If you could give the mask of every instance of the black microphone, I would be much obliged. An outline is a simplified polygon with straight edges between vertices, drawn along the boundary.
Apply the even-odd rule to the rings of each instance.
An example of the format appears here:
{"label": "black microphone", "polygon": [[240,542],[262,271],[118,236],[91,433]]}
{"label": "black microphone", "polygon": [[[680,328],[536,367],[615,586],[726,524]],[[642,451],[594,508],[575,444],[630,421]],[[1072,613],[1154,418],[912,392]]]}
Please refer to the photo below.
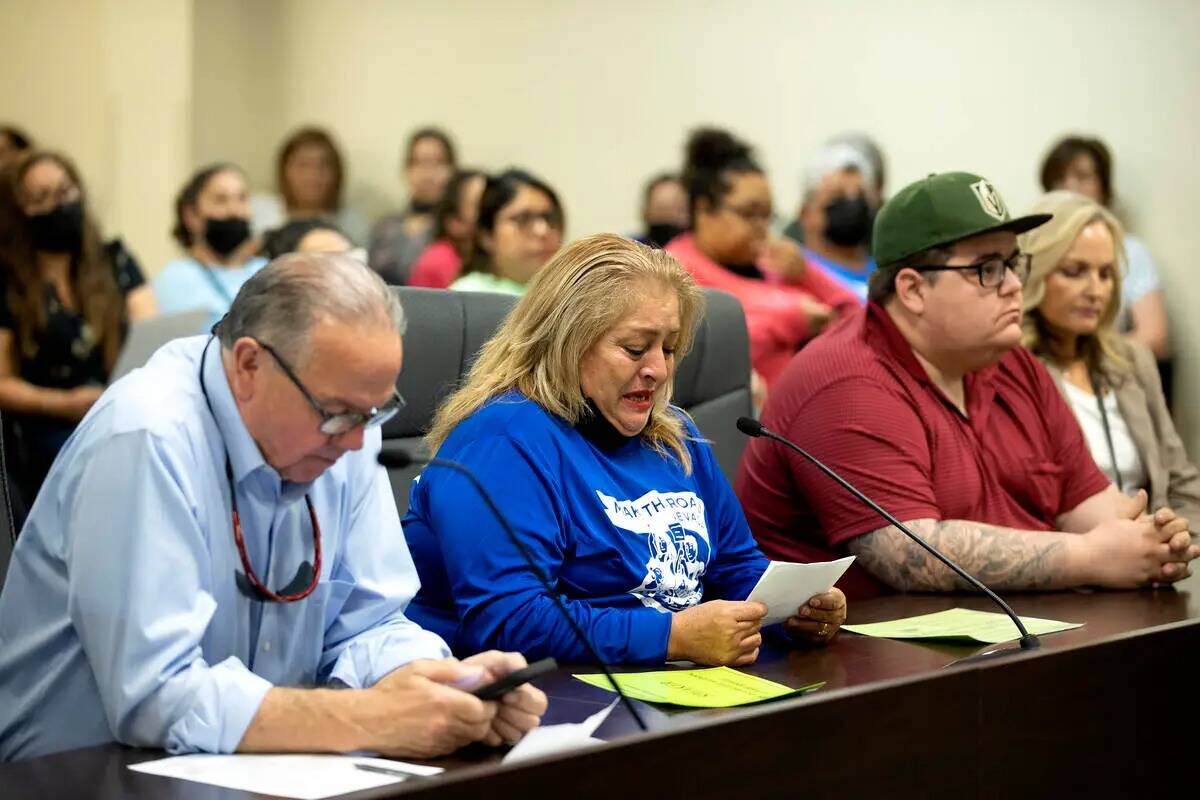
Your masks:
{"label": "black microphone", "polygon": [[759,421],[743,416],[737,420],[737,429],[750,437],[767,437],[798,453],[841,486],[914,541],[972,586],[995,602],[1014,623],[1021,635],[1020,646],[1022,650],[1031,650],[1040,647],[1040,639],[1028,632],[1020,619],[1005,601],[983,583],[909,528],[818,459],[791,441],[767,428]]}
{"label": "black microphone", "polygon": [[553,598],[556,607],[571,629],[576,638],[583,644],[640,729],[647,733],[649,729],[636,709],[615,680],[609,668],[600,656],[593,643],[569,612],[560,596],[552,587],[547,577],[537,565],[527,546],[518,536],[490,494],[472,470],[459,462],[437,458],[421,458],[402,450],[380,451],[377,463],[388,468],[402,469],[419,464],[450,469],[465,477],[482,499],[492,515],[497,519],[509,540],[518,551],[547,594]]}

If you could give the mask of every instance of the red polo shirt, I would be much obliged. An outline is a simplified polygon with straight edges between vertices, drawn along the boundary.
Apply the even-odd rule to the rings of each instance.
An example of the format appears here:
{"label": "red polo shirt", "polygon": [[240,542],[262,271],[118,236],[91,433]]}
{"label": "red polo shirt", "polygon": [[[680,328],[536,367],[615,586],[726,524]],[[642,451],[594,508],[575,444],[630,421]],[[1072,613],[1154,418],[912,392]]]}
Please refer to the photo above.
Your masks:
{"label": "red polo shirt", "polygon": [[[788,365],[769,394],[761,422],[816,456],[901,521],[921,518],[970,520],[1027,530],[1053,530],[1057,516],[1106,488],[1109,482],[1095,465],[1076,420],[1042,365],[1022,347],[1009,352],[997,364],[965,377],[966,416],[934,385],[886,310],[874,303],[810,343]],[[847,539],[887,526],[885,521],[795,453],[765,438],[750,441],[738,470],[735,487],[751,527],[764,552],[773,559],[802,562],[822,561],[845,555]],[[856,564],[839,584],[849,597],[866,597],[889,590]]]}

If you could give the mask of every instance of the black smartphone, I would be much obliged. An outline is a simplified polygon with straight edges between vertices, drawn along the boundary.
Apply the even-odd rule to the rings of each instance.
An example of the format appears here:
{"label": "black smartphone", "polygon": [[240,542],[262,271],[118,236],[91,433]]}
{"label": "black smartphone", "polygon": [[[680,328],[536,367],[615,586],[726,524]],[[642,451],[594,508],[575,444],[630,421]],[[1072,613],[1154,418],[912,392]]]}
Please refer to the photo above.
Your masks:
{"label": "black smartphone", "polygon": [[483,700],[495,700],[517,687],[557,668],[557,662],[552,658],[545,658],[516,671],[512,672],[497,680],[471,690],[471,694]]}

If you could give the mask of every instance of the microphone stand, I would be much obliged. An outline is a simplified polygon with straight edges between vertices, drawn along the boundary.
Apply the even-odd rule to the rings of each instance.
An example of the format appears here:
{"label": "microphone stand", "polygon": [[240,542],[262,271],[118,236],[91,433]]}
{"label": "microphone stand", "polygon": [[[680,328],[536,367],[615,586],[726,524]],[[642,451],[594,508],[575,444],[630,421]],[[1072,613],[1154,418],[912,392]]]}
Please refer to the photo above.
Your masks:
{"label": "microphone stand", "polygon": [[527,546],[516,533],[492,497],[471,469],[455,461],[437,458],[419,458],[407,453],[380,454],[379,460],[383,464],[400,467],[422,463],[455,471],[467,479],[482,499],[492,515],[497,519],[511,544],[516,548],[544,590],[553,600],[559,612],[566,621],[577,639],[583,644],[641,731],[648,732],[649,728],[628,697],[619,686],[610,670],[583,629],[571,615],[559,594],[554,590],[546,576],[538,566]]}
{"label": "microphone stand", "polygon": [[[763,426],[759,421],[742,416],[737,423],[739,430],[752,437],[762,436],[773,440],[796,452],[902,532],[969,584],[997,604],[1013,622],[1021,635],[1019,642],[1021,650],[1034,650],[1041,646],[1037,636],[1029,633],[1020,619],[1006,602],[977,578],[959,566],[952,560],[873,501],[821,461],[791,441]],[[963,663],[991,658],[1017,651],[1010,649],[1005,649],[976,655],[960,660]]]}

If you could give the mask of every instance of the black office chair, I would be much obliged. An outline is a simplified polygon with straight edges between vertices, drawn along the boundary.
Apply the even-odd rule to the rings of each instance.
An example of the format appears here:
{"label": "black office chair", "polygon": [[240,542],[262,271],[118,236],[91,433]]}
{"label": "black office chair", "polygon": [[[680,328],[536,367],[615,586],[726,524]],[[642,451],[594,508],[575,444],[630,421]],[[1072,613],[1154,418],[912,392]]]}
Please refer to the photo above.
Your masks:
{"label": "black office chair", "polygon": [[[421,439],[440,404],[470,368],[481,346],[489,339],[516,299],[502,294],[462,292],[408,287],[396,287],[408,321],[404,344],[404,365],[397,385],[408,405],[383,427],[384,451],[403,450],[416,455],[428,455]],[[722,292],[707,290],[707,312],[691,354],[682,361],[677,371],[674,402],[692,415],[703,436],[711,441],[722,469],[731,481],[746,440],[735,428],[736,418],[751,412],[749,342],[743,311],[735,298]],[[388,471],[401,515],[407,511],[410,483],[422,468],[417,465]]]}

